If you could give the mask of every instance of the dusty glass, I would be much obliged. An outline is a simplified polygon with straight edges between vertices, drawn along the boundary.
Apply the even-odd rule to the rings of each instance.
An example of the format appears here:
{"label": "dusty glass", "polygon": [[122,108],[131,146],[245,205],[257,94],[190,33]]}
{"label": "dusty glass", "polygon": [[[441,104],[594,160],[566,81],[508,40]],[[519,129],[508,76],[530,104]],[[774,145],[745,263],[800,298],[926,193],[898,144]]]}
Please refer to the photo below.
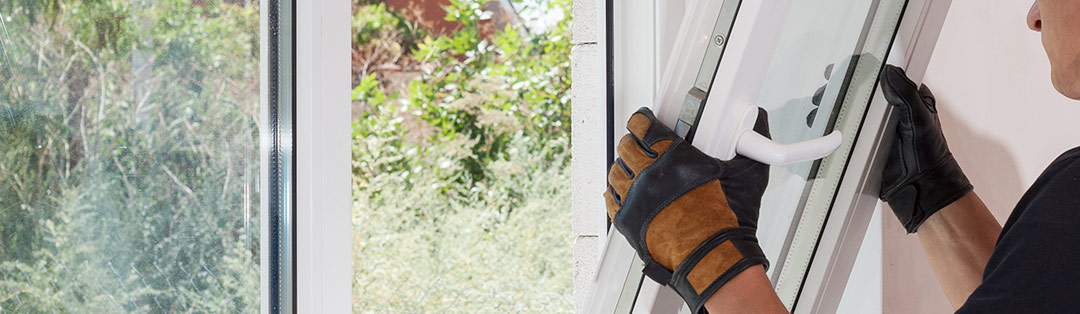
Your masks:
{"label": "dusty glass", "polygon": [[259,2],[244,0],[204,1],[170,0],[41,1],[0,1],[0,312],[104,312],[256,312],[259,307],[259,57]]}

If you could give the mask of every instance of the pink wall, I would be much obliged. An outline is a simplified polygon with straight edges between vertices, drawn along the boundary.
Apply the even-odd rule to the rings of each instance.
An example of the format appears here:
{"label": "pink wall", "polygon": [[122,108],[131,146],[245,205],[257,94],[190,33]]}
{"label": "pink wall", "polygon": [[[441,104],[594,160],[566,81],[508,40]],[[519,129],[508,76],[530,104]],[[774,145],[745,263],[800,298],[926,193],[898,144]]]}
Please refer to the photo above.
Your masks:
{"label": "pink wall", "polygon": [[[945,133],[954,154],[974,185],[975,190],[991,209],[1000,222],[1004,222],[1021,195],[1051,161],[1067,149],[1080,145],[1080,101],[1070,100],[1058,94],[1050,83],[1049,66],[1038,34],[1027,29],[1024,19],[1032,1],[1002,0],[986,0],[976,1],[954,0],[924,81],[935,91]],[[884,220],[883,249],[883,308],[885,313],[943,313],[953,311],[932,273],[916,236],[907,236],[892,215],[882,215]]]}

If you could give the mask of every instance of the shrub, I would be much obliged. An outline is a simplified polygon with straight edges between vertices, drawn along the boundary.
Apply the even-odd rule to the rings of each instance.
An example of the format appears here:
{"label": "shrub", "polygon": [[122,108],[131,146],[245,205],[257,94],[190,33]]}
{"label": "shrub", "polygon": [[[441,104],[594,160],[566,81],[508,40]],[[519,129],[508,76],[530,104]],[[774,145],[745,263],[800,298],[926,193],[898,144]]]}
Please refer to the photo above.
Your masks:
{"label": "shrub", "polygon": [[[387,73],[361,73],[352,95],[362,110],[354,128],[354,269],[354,310],[361,312],[409,311],[420,312],[570,312],[572,288],[571,271],[572,242],[569,205],[569,20],[562,20],[546,32],[526,35],[522,27],[509,27],[487,39],[480,37],[478,25],[484,16],[482,1],[452,0],[447,19],[461,22],[464,27],[447,36],[426,35],[404,59],[416,61],[420,73],[402,89],[394,89]],[[381,20],[381,25],[402,25],[387,21],[386,9],[361,6],[354,21]],[[543,9],[560,10],[568,17],[569,1],[549,1]],[[366,27],[354,29],[360,38],[374,32]],[[393,37],[370,40],[374,42],[393,41]]]}

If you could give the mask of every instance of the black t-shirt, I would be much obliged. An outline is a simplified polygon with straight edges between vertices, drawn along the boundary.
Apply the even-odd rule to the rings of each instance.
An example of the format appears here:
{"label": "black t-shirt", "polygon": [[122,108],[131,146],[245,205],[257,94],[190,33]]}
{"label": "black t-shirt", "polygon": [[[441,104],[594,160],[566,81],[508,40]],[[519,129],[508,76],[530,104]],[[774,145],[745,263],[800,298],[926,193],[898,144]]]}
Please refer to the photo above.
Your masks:
{"label": "black t-shirt", "polygon": [[1080,146],[1060,155],[1039,177],[1023,196],[1005,224],[983,274],[983,281],[957,313],[1080,313]]}

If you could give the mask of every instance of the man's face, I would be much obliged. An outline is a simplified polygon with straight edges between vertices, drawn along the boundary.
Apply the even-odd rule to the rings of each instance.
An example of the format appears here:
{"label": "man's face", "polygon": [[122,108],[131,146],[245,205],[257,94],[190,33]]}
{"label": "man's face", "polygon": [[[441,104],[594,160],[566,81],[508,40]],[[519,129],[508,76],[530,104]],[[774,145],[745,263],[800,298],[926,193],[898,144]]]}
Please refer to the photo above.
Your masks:
{"label": "man's face", "polygon": [[1067,97],[1080,100],[1080,0],[1036,0],[1028,14],[1027,21],[1030,28],[1041,33],[1042,41],[1051,65],[1052,81],[1056,89]]}

